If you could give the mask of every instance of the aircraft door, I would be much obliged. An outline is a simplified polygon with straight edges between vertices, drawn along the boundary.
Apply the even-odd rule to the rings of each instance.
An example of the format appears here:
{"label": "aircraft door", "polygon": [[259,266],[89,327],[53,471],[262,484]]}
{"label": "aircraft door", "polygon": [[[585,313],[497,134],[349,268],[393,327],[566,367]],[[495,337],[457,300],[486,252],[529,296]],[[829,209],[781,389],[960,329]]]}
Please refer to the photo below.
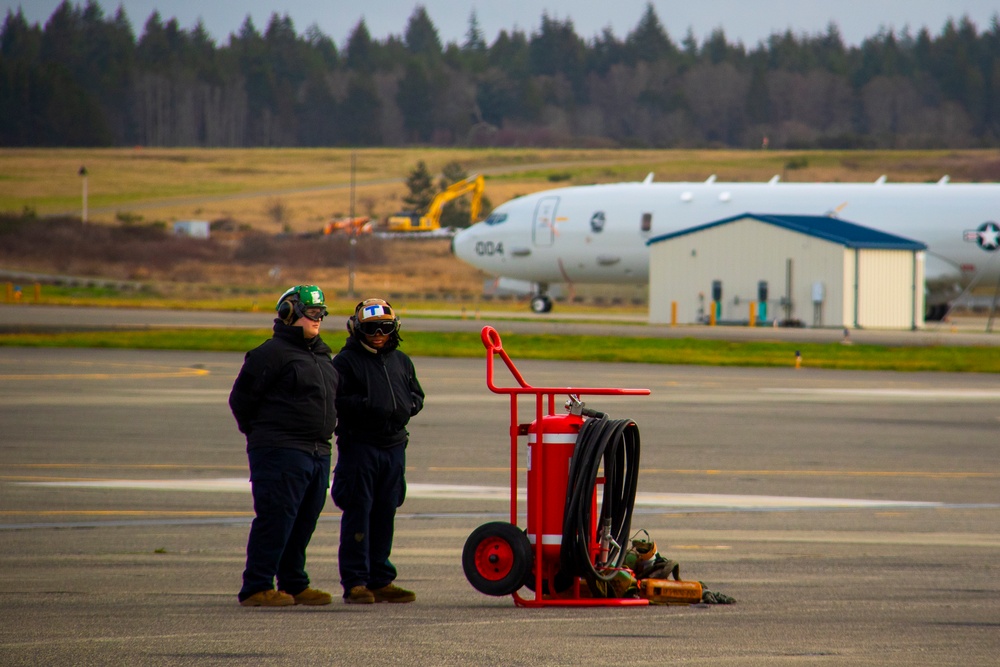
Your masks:
{"label": "aircraft door", "polygon": [[536,206],[533,225],[533,233],[534,245],[542,247],[552,246],[554,240],[555,230],[554,226],[556,218],[556,214],[559,201],[559,197],[552,196],[542,198]]}

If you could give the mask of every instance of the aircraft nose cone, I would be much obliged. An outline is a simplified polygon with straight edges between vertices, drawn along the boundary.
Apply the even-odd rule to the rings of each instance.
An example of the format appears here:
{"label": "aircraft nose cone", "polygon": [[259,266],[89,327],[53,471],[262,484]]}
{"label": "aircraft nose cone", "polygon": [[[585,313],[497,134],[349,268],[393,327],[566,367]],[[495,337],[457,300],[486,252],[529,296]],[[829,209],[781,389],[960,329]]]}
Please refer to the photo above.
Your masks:
{"label": "aircraft nose cone", "polygon": [[465,251],[468,243],[469,229],[462,229],[452,236],[450,247],[452,255],[464,261],[468,261],[467,253]]}

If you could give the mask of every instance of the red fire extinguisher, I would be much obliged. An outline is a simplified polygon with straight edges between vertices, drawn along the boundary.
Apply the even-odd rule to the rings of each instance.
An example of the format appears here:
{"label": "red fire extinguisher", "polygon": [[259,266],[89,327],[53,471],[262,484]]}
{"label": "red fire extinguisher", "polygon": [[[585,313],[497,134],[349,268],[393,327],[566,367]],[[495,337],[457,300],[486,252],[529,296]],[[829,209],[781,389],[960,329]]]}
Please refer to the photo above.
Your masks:
{"label": "red fire extinguisher", "polygon": [[[541,570],[544,588],[564,588],[554,582],[558,573],[564,528],[565,508],[570,466],[578,434],[584,422],[580,415],[572,414],[544,415],[541,420],[535,420],[527,426],[527,523],[526,534],[531,545],[536,545],[540,536],[542,547],[542,562],[536,564]],[[534,588],[534,576],[528,579],[529,587]]]}

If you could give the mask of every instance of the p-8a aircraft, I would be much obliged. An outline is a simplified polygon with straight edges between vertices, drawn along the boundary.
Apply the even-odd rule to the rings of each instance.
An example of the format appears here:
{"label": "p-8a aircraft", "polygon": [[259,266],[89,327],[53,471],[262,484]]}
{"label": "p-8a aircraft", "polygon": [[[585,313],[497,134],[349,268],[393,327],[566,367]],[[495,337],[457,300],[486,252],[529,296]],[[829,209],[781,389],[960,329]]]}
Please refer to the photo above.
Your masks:
{"label": "p-8a aircraft", "polygon": [[538,313],[551,311],[550,283],[647,284],[649,277],[649,250],[646,242],[651,238],[746,213],[832,216],[927,244],[926,268],[928,319],[943,317],[950,302],[971,282],[987,286],[1000,275],[1000,184],[949,183],[947,176],[936,183],[887,183],[884,176],[872,183],[782,183],[777,176],[765,183],[717,182],[714,176],[703,182],[654,182],[652,173],[640,182],[565,187],[526,195],[501,204],[485,220],[455,234],[451,246],[455,256],[492,275],[534,284],[531,309]]}

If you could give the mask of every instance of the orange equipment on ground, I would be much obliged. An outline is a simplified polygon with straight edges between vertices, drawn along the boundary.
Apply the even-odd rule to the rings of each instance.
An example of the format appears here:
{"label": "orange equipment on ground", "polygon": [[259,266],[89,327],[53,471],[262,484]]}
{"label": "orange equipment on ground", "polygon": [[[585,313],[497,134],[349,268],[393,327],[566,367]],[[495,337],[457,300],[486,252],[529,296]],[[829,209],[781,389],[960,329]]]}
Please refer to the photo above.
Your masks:
{"label": "orange equipment on ground", "polygon": [[323,231],[324,235],[328,235],[337,233],[354,234],[352,235],[368,234],[373,231],[373,225],[369,217],[364,216],[358,217],[346,217],[334,219],[330,221],[324,226]]}

